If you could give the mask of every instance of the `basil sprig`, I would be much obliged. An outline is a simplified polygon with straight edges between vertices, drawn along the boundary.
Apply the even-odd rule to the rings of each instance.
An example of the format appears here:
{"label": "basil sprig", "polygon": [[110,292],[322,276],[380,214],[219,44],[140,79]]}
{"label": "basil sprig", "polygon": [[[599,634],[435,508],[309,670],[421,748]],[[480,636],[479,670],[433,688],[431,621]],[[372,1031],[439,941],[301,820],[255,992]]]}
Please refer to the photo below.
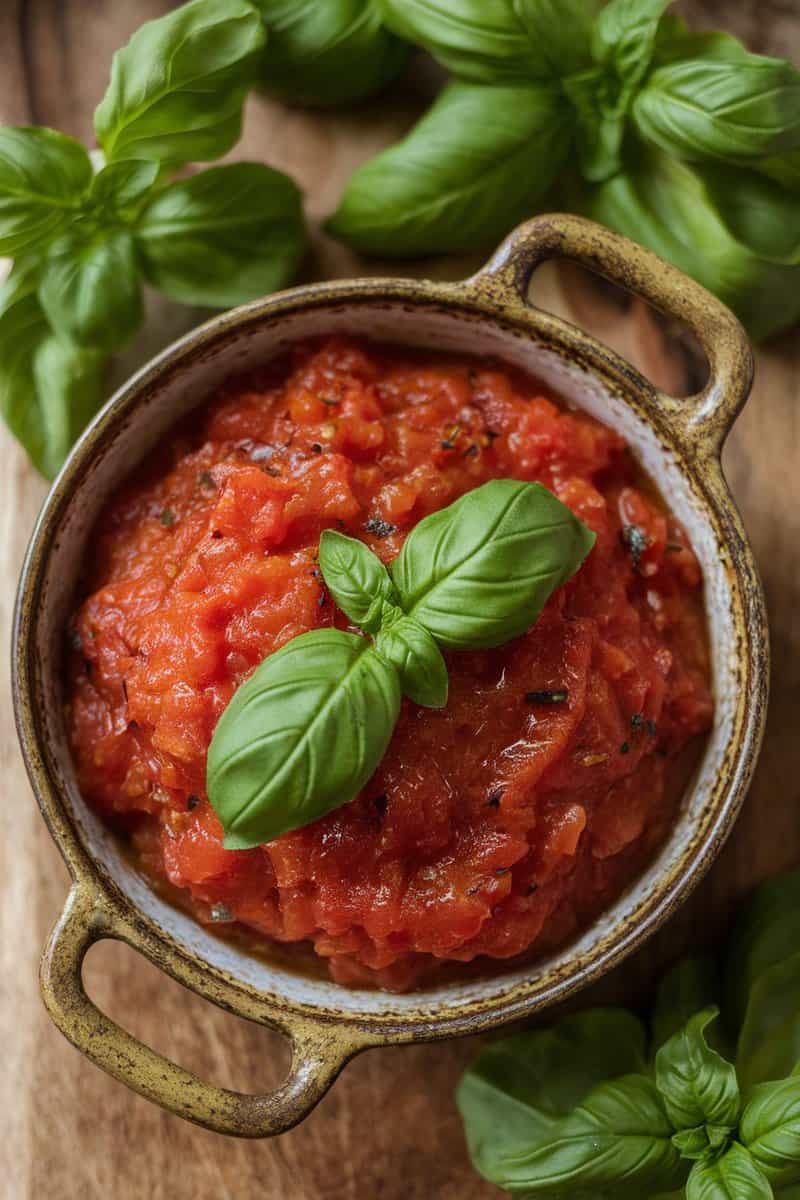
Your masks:
{"label": "basil sprig", "polygon": [[81,144],[51,129],[0,127],[0,253],[17,259],[9,281],[0,295],[0,385],[0,412],[37,467],[49,476],[56,472],[76,435],[101,403],[107,357],[131,341],[143,319],[143,282],[148,281],[184,303],[223,307],[245,302],[284,285],[296,271],[306,242],[299,191],[288,177],[262,164],[244,163],[222,166],[170,183],[169,170],[189,162],[214,160],[231,149],[240,135],[243,100],[257,75],[267,36],[263,20],[249,0],[194,0],[162,18],[144,24],[114,57],[109,87],[94,116],[100,151],[91,157]]}
{"label": "basil sprig", "polygon": [[488,482],[423,520],[410,532],[398,556],[387,568],[365,544],[335,531],[326,530],[320,540],[319,563],[327,587],[342,612],[371,639],[333,628],[302,634],[265,659],[236,693],[217,724],[208,754],[206,791],[224,827],[226,848],[241,849],[255,846],[308,823],[353,799],[373,774],[385,752],[397,719],[402,692],[417,703],[439,708],[447,702],[447,669],[439,647],[462,649],[493,647],[523,633],[535,620],[551,594],[576,571],[594,544],[594,534],[555,496],[539,484],[502,479]]}
{"label": "basil sprig", "polygon": [[[768,1200],[773,1196],[794,1200],[800,1195],[800,977],[796,967],[800,871],[763,884],[744,910],[730,940],[725,974],[719,976],[711,959],[688,959],[671,970],[660,985],[651,1024],[652,1032],[649,1058],[644,1029],[636,1016],[618,1009],[597,1009],[569,1016],[550,1029],[517,1034],[486,1046],[462,1078],[457,1094],[471,1157],[480,1174],[515,1195],[553,1197],[651,1197],[655,1200]],[[715,1000],[721,976],[727,979],[721,1020]]]}
{"label": "basil sprig", "polygon": [[455,77],[407,137],[356,169],[327,228],[361,251],[394,258],[490,246],[522,218],[545,206],[579,210],[656,250],[715,292],[736,311],[755,337],[765,337],[795,322],[800,312],[800,71],[789,62],[750,53],[730,34],[691,34],[681,19],[667,12],[671,0],[567,0],[378,0],[387,25],[400,36],[427,48]]}

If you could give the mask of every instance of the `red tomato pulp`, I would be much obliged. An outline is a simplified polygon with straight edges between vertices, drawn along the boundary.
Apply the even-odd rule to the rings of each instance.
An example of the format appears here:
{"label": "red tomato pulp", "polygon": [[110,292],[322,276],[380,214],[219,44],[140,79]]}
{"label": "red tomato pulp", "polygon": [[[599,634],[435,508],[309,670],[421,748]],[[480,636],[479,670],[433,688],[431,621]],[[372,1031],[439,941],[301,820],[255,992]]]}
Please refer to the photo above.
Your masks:
{"label": "red tomato pulp", "polygon": [[[567,411],[530,379],[496,365],[336,339],[298,346],[287,359],[232,385],[174,435],[157,459],[120,489],[97,523],[85,595],[70,632],[68,721],[82,789],[91,804],[129,837],[146,870],[181,890],[199,919],[270,942],[310,942],[338,981],[404,989],[431,979],[442,962],[509,957],[558,945],[592,919],[640,869],[667,832],[675,807],[669,772],[680,750],[709,727],[712,711],[699,567],[684,534],[643,479],[620,436],[579,412]],[[263,658],[303,631],[346,621],[326,592],[315,558],[321,530],[334,526],[362,539],[387,562],[419,519],[494,476],[539,480],[597,532],[597,545],[577,575],[554,595],[530,632],[498,650],[449,654],[450,699],[438,712],[404,702],[393,740],[376,774],[357,799],[314,823],[254,850],[224,851],[221,827],[205,796],[205,758],[216,721],[236,688]]]}

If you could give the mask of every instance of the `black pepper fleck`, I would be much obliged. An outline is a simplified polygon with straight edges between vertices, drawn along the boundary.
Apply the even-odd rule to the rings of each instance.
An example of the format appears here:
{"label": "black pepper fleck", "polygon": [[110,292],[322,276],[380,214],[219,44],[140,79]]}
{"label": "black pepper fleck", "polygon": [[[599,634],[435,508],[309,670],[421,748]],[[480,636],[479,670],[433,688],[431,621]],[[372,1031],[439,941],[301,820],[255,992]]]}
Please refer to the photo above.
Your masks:
{"label": "black pepper fleck", "polygon": [[317,442],[313,442],[310,447],[313,452],[318,454],[322,452],[322,445]]}
{"label": "black pepper fleck", "polygon": [[621,744],[620,749],[620,754],[625,754],[629,753],[631,747],[629,742],[626,741]]}
{"label": "black pepper fleck", "polygon": [[381,795],[374,797],[372,801],[374,807],[381,816],[384,816],[387,810],[388,804],[388,798],[386,794],[381,794]]}
{"label": "black pepper fleck", "polygon": [[193,811],[200,803],[200,798],[194,794],[190,794],[187,798],[186,806],[188,811]]}
{"label": "black pepper fleck", "polygon": [[171,527],[175,521],[175,516],[172,510],[164,508],[160,513],[159,518],[161,525],[167,528]]}
{"label": "black pepper fleck", "polygon": [[364,531],[378,538],[384,538],[396,532],[397,526],[376,516],[368,519],[363,525]]}
{"label": "black pepper fleck", "polygon": [[487,805],[495,808],[499,807],[503,794],[504,789],[500,788],[496,788],[490,793],[487,801]]}
{"label": "black pepper fleck", "polygon": [[638,568],[642,555],[647,549],[649,545],[649,538],[641,527],[634,525],[625,525],[620,532],[620,538],[623,545],[629,553],[634,568]]}

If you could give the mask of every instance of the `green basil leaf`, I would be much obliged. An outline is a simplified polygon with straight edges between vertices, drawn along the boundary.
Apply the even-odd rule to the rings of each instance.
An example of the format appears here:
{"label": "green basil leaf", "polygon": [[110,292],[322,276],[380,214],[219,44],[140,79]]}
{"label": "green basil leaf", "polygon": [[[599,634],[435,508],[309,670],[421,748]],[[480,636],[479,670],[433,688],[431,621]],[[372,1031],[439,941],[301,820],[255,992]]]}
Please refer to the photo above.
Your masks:
{"label": "green basil leaf", "polygon": [[683,960],[669,970],[660,983],[656,998],[652,1019],[653,1049],[657,1050],[686,1024],[697,1012],[714,1004],[719,992],[716,963],[710,956],[698,956]]}
{"label": "green basil leaf", "polygon": [[326,584],[339,608],[354,622],[369,633],[376,633],[383,623],[385,605],[396,606],[396,598],[389,573],[379,558],[363,542],[329,529],[322,532],[319,547],[319,564]]}
{"label": "green basil leaf", "polygon": [[682,17],[667,13],[659,23],[653,57],[653,65],[657,67],[694,58],[711,59],[733,62],[746,60],[752,55],[736,37],[724,32],[714,31],[691,32]]}
{"label": "green basil leaf", "polygon": [[404,694],[417,704],[440,709],[447,703],[448,691],[448,676],[446,664],[434,639],[419,623],[408,617],[403,617],[379,630],[375,640],[377,652],[397,671]]}
{"label": "green basil leaf", "polygon": [[779,183],[784,187],[796,193],[800,191],[800,149],[781,156],[769,157],[758,161],[754,166],[756,170]]}
{"label": "green basil leaf", "polygon": [[281,0],[254,0],[268,28],[267,46],[261,60],[261,77],[264,88],[293,102],[315,106],[329,106],[357,101],[377,91],[397,75],[407,60],[409,47],[385,28],[376,0]]}
{"label": "green basil leaf", "polygon": [[142,25],[126,45],[114,55],[109,88],[94,115],[98,141],[108,161],[132,158],[146,158],[173,165],[217,159],[233,147],[240,136],[243,100],[256,72],[266,36],[261,18],[249,0],[193,0],[162,17]]}
{"label": "green basil leaf", "polygon": [[737,1029],[744,1019],[752,985],[763,973],[794,956],[800,946],[800,870],[781,874],[759,885],[740,910],[729,942],[725,966],[725,1013],[731,1027]]}
{"label": "green basil leaf", "polygon": [[587,67],[591,60],[591,42],[592,24],[600,0],[513,0],[513,9],[530,42],[554,78],[558,79]]}
{"label": "green basil leaf", "polygon": [[146,276],[154,285],[179,302],[216,307],[229,307],[244,303],[284,286],[294,275],[305,251],[306,237],[298,188],[287,175],[261,164],[240,163],[207,169],[155,192],[142,213],[136,228],[137,247]]}
{"label": "green basil leaf", "polygon": [[53,477],[61,466],[75,441],[89,421],[99,409],[104,399],[104,380],[108,359],[104,353],[85,349],[51,335],[44,338],[38,346],[33,357],[33,375],[41,418],[44,447],[39,468],[48,477]]}
{"label": "green basil leaf", "polygon": [[551,184],[569,152],[568,107],[553,87],[476,86],[451,82],[405,139],[364,164],[351,177],[339,207],[327,224],[329,231],[364,253],[398,257],[471,250],[489,246],[532,211],[536,201]]}
{"label": "green basil leaf", "polygon": [[37,279],[35,271],[17,266],[0,290],[0,410],[11,432],[24,447],[35,466],[47,477],[52,477],[60,466],[74,439],[101,402],[105,357],[61,342],[52,335],[36,295]]}
{"label": "green basil leaf", "polygon": [[461,79],[482,83],[513,80],[529,82],[549,76],[549,70],[540,48],[531,42],[525,22],[513,0],[378,0],[378,7],[388,28],[405,40],[425,48],[443,65]]}
{"label": "green basil leaf", "polygon": [[531,626],[551,594],[574,574],[594,545],[595,535],[555,496],[539,484],[505,479],[489,482],[469,492],[447,508],[424,518],[409,534],[399,555],[389,567],[403,610],[422,624],[445,649],[491,648],[522,634]]}
{"label": "green basil leaf", "polygon": [[800,1076],[795,1074],[779,1081],[764,1083],[754,1088],[742,1115],[740,1130],[741,1139],[770,1182],[778,1187],[800,1182]]}
{"label": "green basil leaf", "polygon": [[598,1085],[565,1117],[558,1121],[545,1139],[530,1149],[504,1159],[501,1177],[493,1180],[502,1187],[533,1197],[580,1196],[601,1193],[607,1188],[617,1200],[651,1194],[655,1190],[667,1190],[678,1185],[685,1176],[686,1169],[670,1139],[672,1132],[654,1084],[646,1076],[626,1075]]}
{"label": "green basil leaf", "polygon": [[560,1120],[587,1096],[593,1087],[621,1074],[635,1073],[644,1069],[645,1038],[641,1022],[630,1012],[612,1008],[591,1010],[564,1018],[550,1029],[530,1031],[502,1038],[485,1046],[461,1078],[456,1095],[473,1164],[483,1177],[502,1186],[512,1168],[509,1163],[547,1141]]}
{"label": "green basil leaf", "polygon": [[732,1130],[728,1126],[706,1125],[700,1125],[695,1127],[682,1129],[675,1133],[671,1139],[673,1144],[679,1151],[682,1157],[689,1160],[698,1160],[711,1157],[717,1157],[729,1144]]}
{"label": "green basil leaf", "polygon": [[705,1124],[734,1128],[738,1116],[740,1099],[735,1068],[707,1044],[705,1029],[720,1015],[717,1007],[709,1007],[695,1015],[659,1049],[655,1061],[655,1080],[671,1122],[676,1129],[689,1129]]}
{"label": "green basil leaf", "polygon": [[56,332],[86,348],[113,350],[128,342],[140,326],[143,316],[143,302],[133,240],[127,231],[119,229],[85,238],[78,233],[66,234],[51,246],[42,270],[39,297],[46,316]]}
{"label": "green basil leaf", "polygon": [[93,211],[106,223],[112,223],[115,218],[129,220],[137,214],[143,201],[157,181],[159,174],[159,164],[153,161],[130,159],[109,164],[101,169],[93,179],[89,194],[89,203]]}
{"label": "green basil leaf", "polygon": [[790,1074],[800,1061],[800,949],[782,961],[763,971],[752,984],[737,1047],[737,1065],[742,1086],[748,1088],[755,1084]]}
{"label": "green basil leaf", "polygon": [[581,206],[585,214],[644,244],[699,281],[733,309],[755,339],[764,338],[792,325],[800,316],[800,276],[796,267],[767,262],[734,238],[715,207],[703,168],[687,165],[658,152],[643,153],[626,163],[625,172],[588,191]]}
{"label": "green basil leaf", "polygon": [[756,172],[730,167],[718,167],[707,179],[708,192],[727,227],[735,238],[765,260],[790,265],[800,265],[800,199],[797,194]]}
{"label": "green basil leaf", "polygon": [[0,127],[0,256],[17,256],[45,245],[74,219],[92,179],[92,166],[86,149],[78,142],[54,130],[44,128]]}
{"label": "green basil leaf", "polygon": [[379,657],[367,639],[329,627],[300,635],[264,660],[235,694],[219,720],[210,745],[207,766],[208,796],[223,825],[227,849],[251,848],[312,821],[353,799],[372,776],[387,747],[399,712],[400,690],[396,672]]}
{"label": "green basil leaf", "polygon": [[718,1160],[703,1160],[696,1162],[690,1174],[686,1187],[686,1200],[771,1200],[773,1193],[768,1181],[747,1151],[737,1144],[733,1144]]}
{"label": "green basil leaf", "polygon": [[672,155],[692,162],[709,158],[744,165],[765,156],[782,154],[800,146],[800,72],[788,62],[751,55],[745,60],[692,59],[656,69],[633,103],[632,116],[640,135]]}
{"label": "green basil leaf", "polygon": [[673,0],[610,0],[599,13],[592,31],[592,55],[595,61],[631,86],[637,85],[647,72],[654,52],[661,15]]}

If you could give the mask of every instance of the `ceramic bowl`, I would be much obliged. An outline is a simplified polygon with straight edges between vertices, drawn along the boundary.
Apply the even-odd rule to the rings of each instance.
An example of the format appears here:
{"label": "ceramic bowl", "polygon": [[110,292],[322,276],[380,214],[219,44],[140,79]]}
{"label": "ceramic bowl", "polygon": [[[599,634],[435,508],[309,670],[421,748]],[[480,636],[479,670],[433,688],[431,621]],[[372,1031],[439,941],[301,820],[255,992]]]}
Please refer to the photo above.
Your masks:
{"label": "ceramic bowl", "polygon": [[[44,1000],[56,1025],[92,1062],[171,1111],[221,1133],[254,1137],[277,1134],[302,1119],[322,1097],[346,1062],[365,1047],[432,1040],[485,1031],[538,1011],[594,980],[644,941],[684,899],[717,854],[739,810],[755,763],[764,721],[768,671],[768,642],[762,593],[754,560],[720,468],[720,447],[750,389],[753,362],[746,338],[736,319],[710,294],[652,253],[576,216],[538,217],[513,232],[481,271],[460,284],[373,278],[297,287],[218,316],[159,355],[115,394],[78,442],[45,502],[30,543],[19,589],[13,657],[13,682],[20,740],[38,803],[75,882],[43,956],[41,978]],[[220,940],[155,895],[78,793],[62,717],[61,646],[93,523],[117,484],[169,433],[170,425],[215,392],[226,377],[267,360],[301,338],[333,332],[499,358],[535,374],[568,400],[621,432],[688,532],[704,571],[716,707],[712,731],[669,838],[649,867],[596,922],[568,946],[534,963],[404,996],[347,988],[266,962]],[[177,980],[225,1009],[279,1031],[292,1041],[292,1062],[286,1082],[270,1094],[244,1095],[202,1081],[142,1044],[100,1012],[83,990],[81,968],[88,947],[103,937],[124,940]],[[556,255],[579,261],[689,324],[707,353],[711,375],[701,393],[680,401],[660,393],[629,364],[580,329],[527,303],[529,278],[537,264]]]}

